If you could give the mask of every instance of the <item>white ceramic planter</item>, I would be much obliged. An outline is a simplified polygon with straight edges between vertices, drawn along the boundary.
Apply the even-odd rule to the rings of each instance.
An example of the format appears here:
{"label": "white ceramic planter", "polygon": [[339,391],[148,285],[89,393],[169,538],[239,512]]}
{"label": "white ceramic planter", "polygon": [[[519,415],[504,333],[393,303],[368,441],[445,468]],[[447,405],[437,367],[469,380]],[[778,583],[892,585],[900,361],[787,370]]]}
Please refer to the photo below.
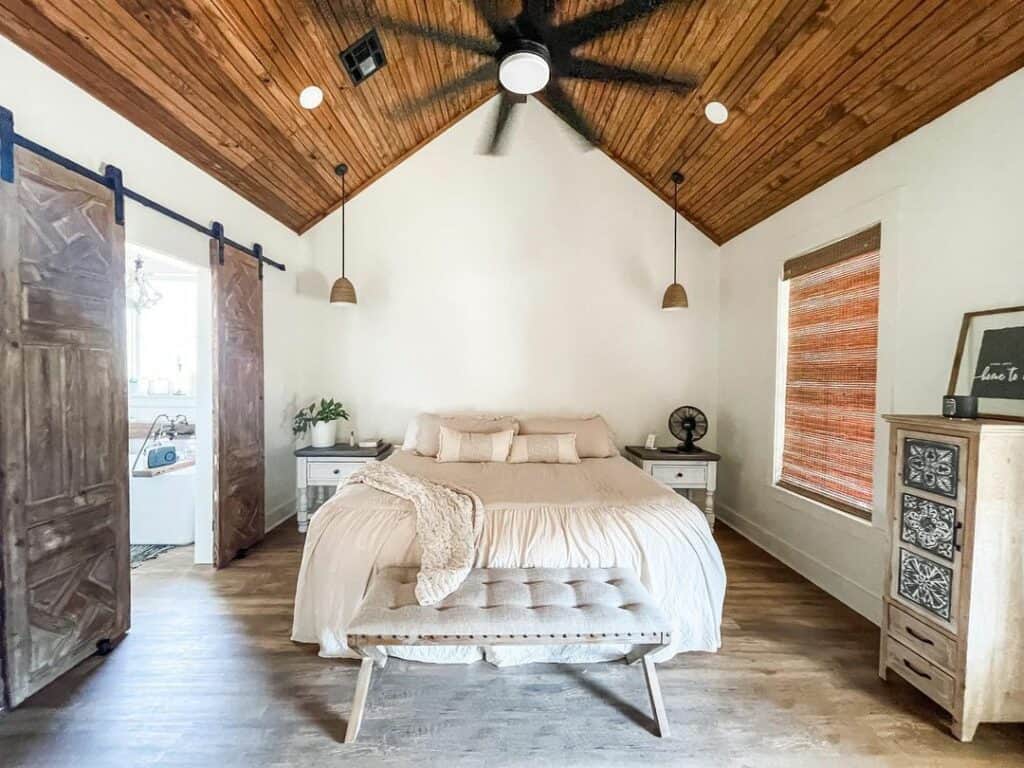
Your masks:
{"label": "white ceramic planter", "polygon": [[327,448],[335,445],[337,436],[337,421],[330,421],[328,422],[317,422],[312,425],[312,446],[316,448]]}

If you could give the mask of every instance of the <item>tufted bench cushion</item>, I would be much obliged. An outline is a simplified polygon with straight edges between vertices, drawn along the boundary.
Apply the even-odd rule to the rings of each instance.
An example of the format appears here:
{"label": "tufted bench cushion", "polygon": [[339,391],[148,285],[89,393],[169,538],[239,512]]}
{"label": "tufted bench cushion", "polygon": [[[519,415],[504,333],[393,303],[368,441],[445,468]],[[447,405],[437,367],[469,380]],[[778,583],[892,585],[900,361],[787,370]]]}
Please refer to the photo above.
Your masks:
{"label": "tufted bench cushion", "polygon": [[376,573],[362,606],[347,628],[350,646],[400,643],[490,644],[499,640],[541,643],[612,642],[668,644],[671,628],[668,620],[630,568],[506,569],[474,569],[458,590],[434,606],[419,606],[414,593],[418,569],[414,567],[390,567]]}
{"label": "tufted bench cushion", "polygon": [[386,657],[379,646],[398,645],[480,645],[610,643],[634,645],[629,662],[641,660],[660,736],[668,735],[668,727],[654,665],[648,654],[669,644],[672,626],[631,568],[549,568],[515,569],[489,568],[472,570],[460,588],[435,605],[421,606],[414,593],[418,571],[417,567],[391,567],[380,570],[372,579],[363,604],[348,626],[348,645],[364,655],[345,739],[354,742],[360,727],[374,661],[382,666]]}

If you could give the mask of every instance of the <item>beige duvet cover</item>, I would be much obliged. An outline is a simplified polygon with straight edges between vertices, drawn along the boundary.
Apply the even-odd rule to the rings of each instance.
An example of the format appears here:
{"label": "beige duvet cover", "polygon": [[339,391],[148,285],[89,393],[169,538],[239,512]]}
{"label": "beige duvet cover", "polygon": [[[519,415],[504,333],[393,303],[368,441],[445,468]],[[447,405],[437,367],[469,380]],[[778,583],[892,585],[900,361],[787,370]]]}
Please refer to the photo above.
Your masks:
{"label": "beige duvet cover", "polygon": [[[673,645],[654,658],[660,662],[681,651],[713,651],[718,649],[726,576],[721,556],[701,512],[691,503],[620,457],[582,460],[580,464],[441,463],[402,450],[387,460],[398,469],[423,478],[470,489],[482,499],[487,512],[476,553],[476,567],[632,567],[674,623]],[[410,503],[364,485],[345,487],[318,510],[310,523],[298,580],[292,638],[300,642],[318,643],[323,657],[355,657],[345,643],[346,626],[358,607],[375,568],[419,564],[414,512]],[[394,648],[394,654],[427,661],[463,662],[486,658],[499,665],[532,661],[588,661],[621,657],[624,647],[563,646],[559,647],[445,648]]]}

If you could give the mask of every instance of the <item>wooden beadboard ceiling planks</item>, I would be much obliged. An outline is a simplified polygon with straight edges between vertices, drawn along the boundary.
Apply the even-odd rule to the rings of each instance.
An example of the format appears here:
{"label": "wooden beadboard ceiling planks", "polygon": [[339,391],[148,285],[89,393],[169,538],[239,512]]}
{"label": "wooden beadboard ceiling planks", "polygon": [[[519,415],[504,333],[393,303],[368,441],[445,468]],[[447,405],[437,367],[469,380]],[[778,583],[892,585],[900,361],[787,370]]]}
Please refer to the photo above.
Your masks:
{"label": "wooden beadboard ceiling planks", "polygon": [[[670,172],[679,167],[688,178],[680,190],[680,212],[718,243],[724,242],[1024,65],[1024,3],[1014,0],[707,0],[673,3],[638,24],[587,44],[580,53],[617,64],[698,75],[702,85],[689,95],[566,80],[567,91],[601,134],[601,149],[668,202],[671,198]],[[353,0],[0,0],[0,32],[293,229],[302,232],[337,206],[341,189],[332,169],[341,159],[349,163],[348,190],[354,195],[497,91],[490,83],[453,96],[403,121],[388,118],[389,110],[462,75],[481,62],[475,55],[418,39],[381,32],[389,65],[357,88],[352,86],[336,55],[368,30],[351,12]],[[488,30],[467,1],[367,0],[363,9],[485,37]],[[324,105],[311,112],[298,107],[297,94],[310,83],[325,90]],[[726,125],[714,126],[703,117],[703,106],[712,99],[724,102],[732,113]],[[557,19],[575,18],[599,5],[592,0],[557,2]]]}

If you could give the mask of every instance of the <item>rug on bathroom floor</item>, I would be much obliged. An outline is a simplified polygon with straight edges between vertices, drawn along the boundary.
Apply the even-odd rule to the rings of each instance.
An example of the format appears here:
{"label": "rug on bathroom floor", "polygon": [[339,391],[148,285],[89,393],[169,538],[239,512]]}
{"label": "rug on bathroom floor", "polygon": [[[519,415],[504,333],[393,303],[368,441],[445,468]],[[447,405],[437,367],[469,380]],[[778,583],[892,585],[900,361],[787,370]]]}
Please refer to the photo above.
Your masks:
{"label": "rug on bathroom floor", "polygon": [[176,547],[176,545],[131,545],[130,550],[131,568],[137,568],[142,562],[156,558],[161,554]]}

